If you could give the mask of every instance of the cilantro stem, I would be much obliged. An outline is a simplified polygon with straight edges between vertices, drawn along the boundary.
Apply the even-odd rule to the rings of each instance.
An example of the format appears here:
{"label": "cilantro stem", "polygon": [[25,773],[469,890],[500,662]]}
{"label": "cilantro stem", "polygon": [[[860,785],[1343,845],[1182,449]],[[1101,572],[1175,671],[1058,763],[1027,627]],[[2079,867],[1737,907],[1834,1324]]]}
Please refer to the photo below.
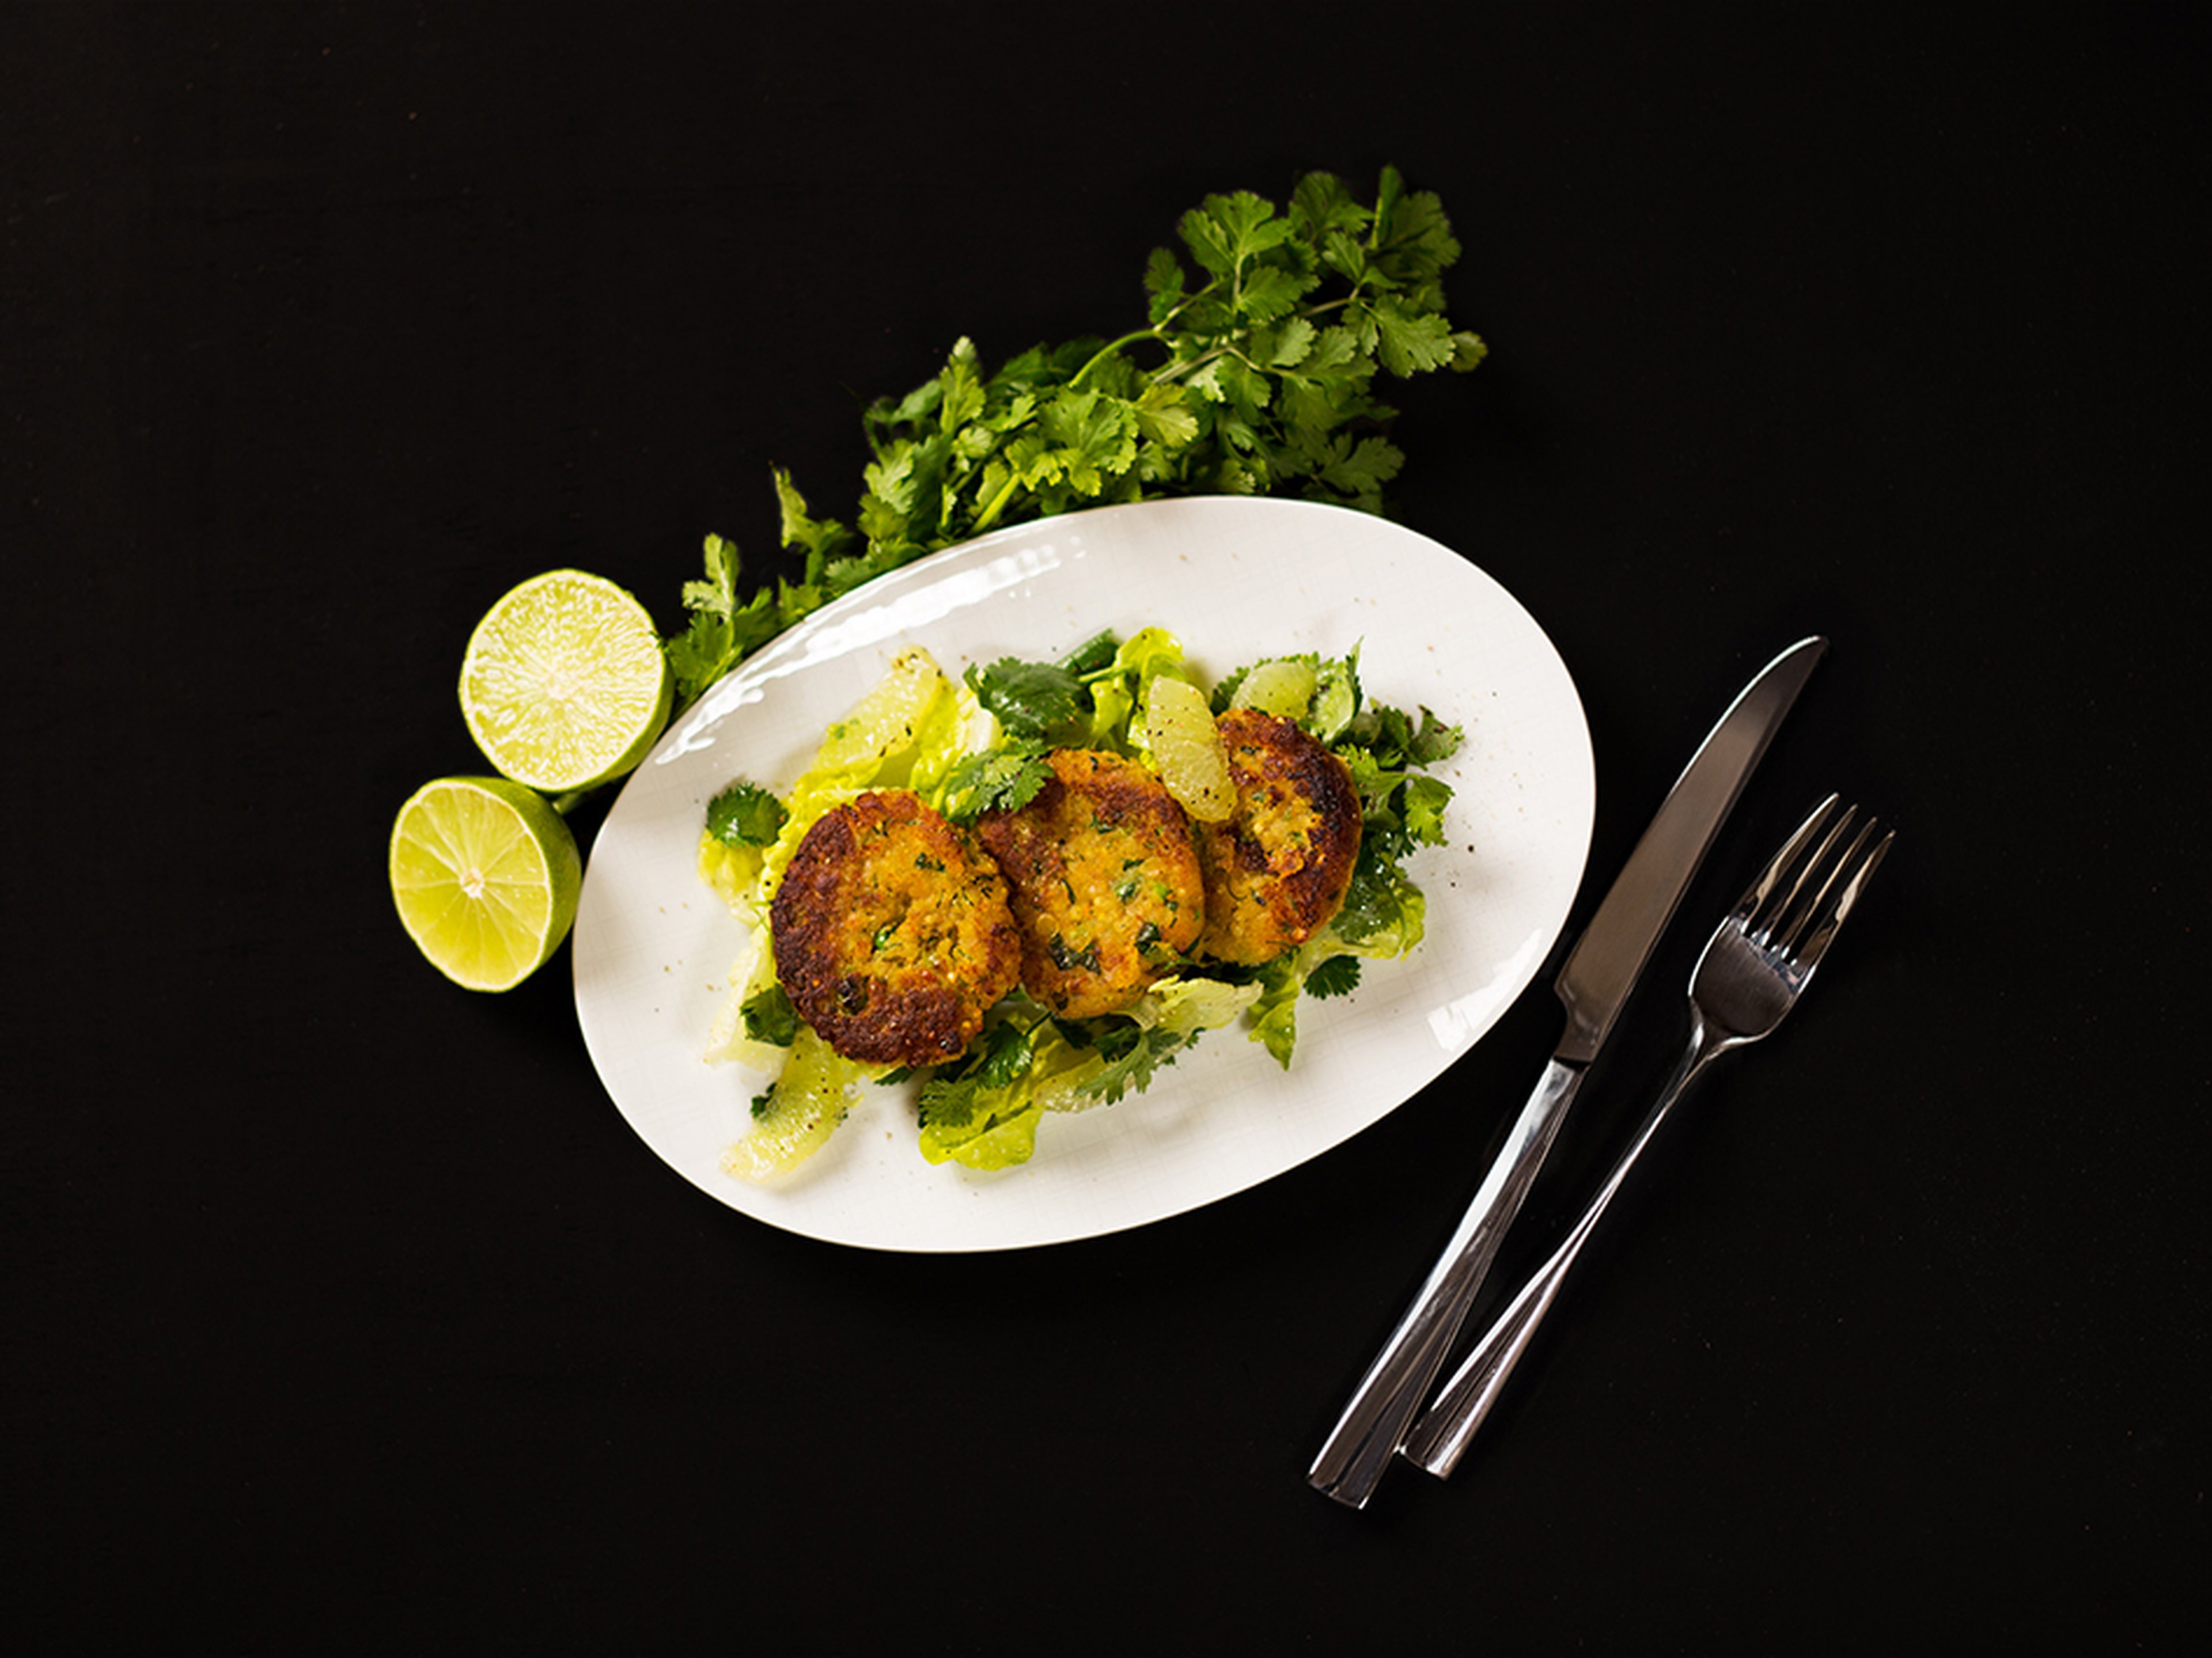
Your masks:
{"label": "cilantro stem", "polygon": [[1071,390],[1079,387],[1091,369],[1127,346],[1145,339],[1160,340],[1164,325],[1133,331],[1104,345],[1080,367],[1067,383]]}
{"label": "cilantro stem", "polygon": [[[1219,284],[1218,277],[1194,294],[1186,295],[1152,325],[1132,331],[1104,345],[1080,367],[1068,382],[1070,389],[1078,388],[1092,368],[1129,345],[1149,339],[1165,346],[1168,329],[1188,307],[1212,294]],[[1156,380],[1164,377],[1164,370],[1152,376]]]}
{"label": "cilantro stem", "polygon": [[971,533],[980,534],[992,526],[1012,499],[1021,482],[1020,473],[1011,472],[994,496],[980,512],[971,525]]}
{"label": "cilantro stem", "polygon": [[1256,369],[1258,366],[1232,342],[1224,341],[1194,356],[1179,360],[1164,366],[1152,376],[1153,383],[1167,383],[1184,377],[1224,356],[1235,356]]}

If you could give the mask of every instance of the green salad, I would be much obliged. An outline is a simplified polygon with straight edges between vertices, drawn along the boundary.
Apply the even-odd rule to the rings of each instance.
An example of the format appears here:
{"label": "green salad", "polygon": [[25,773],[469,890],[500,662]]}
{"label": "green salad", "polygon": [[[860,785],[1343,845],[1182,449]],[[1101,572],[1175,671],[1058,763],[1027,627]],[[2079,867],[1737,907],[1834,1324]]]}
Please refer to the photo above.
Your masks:
{"label": "green salad", "polygon": [[[902,651],[874,689],[826,732],[811,766],[777,792],[751,779],[734,780],[708,805],[699,844],[699,872],[749,930],[704,1055],[773,1078],[752,1102],[752,1128],[725,1157],[727,1173],[757,1181],[794,1169],[826,1143],[862,1086],[914,1084],[920,1153],[928,1162],[1002,1170],[1027,1162],[1048,1114],[1112,1104],[1141,1090],[1206,1032],[1240,1026],[1285,1068],[1292,1063],[1302,998],[1341,995],[1358,984],[1364,959],[1402,957],[1421,941],[1425,902],[1404,864],[1419,847],[1443,844],[1450,786],[1430,771],[1457,750],[1462,734],[1424,708],[1411,713],[1365,699],[1356,648],[1339,659],[1293,653],[1250,663],[1207,684],[1170,632],[1150,626],[1125,637],[1103,632],[1059,659],[969,665],[957,680],[918,646]],[[1241,708],[1291,721],[1342,762],[1358,792],[1358,847],[1340,907],[1304,940],[1256,963],[1182,955],[1121,1011],[1066,1017],[1018,988],[988,1007],[979,1033],[954,1060],[921,1068],[875,1066],[842,1056],[798,1014],[777,975],[768,914],[781,879],[808,831],[827,813],[872,791],[908,790],[957,826],[1024,807],[1052,778],[1047,758],[1056,750],[1088,750],[1130,758],[1159,774],[1171,796],[1191,803],[1221,754],[1213,720]]]}

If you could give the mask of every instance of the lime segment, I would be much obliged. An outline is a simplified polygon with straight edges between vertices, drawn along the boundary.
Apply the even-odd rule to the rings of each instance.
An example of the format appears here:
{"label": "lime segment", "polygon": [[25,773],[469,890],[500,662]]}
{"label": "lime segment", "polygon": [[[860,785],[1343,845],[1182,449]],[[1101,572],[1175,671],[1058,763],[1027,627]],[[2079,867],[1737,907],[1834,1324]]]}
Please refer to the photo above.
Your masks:
{"label": "lime segment", "polygon": [[787,1062],[751,1133],[726,1148],[721,1163],[724,1172],[738,1179],[759,1182],[791,1171],[818,1151],[846,1118],[852,1090],[863,1075],[862,1068],[836,1054],[810,1027],[800,1025]]}
{"label": "lime segment", "polygon": [[1146,713],[1146,741],[1167,791],[1194,819],[1207,823],[1224,822],[1234,811],[1237,793],[1230,774],[1227,753],[1204,694],[1187,682],[1162,676],[1151,683]]}
{"label": "lime segment", "polygon": [[425,785],[403,805],[395,822],[389,850],[389,873],[395,902],[406,931],[432,964],[465,988],[503,992],[523,981],[554,952],[574,920],[583,859],[568,825],[540,796],[511,781],[489,778],[447,778]]}
{"label": "lime segment", "polygon": [[1299,659],[1275,659],[1257,664],[1239,684],[1230,700],[1231,708],[1250,708],[1264,713],[1296,720],[1304,720],[1312,703],[1319,677],[1315,664]]}
{"label": "lime segment", "polygon": [[928,717],[952,687],[928,652],[917,647],[902,651],[877,684],[841,719],[829,727],[810,772],[836,773],[877,768],[915,744]]}
{"label": "lime segment", "polygon": [[589,788],[623,775],[641,762],[666,722],[672,704],[674,680],[650,614],[632,595],[604,578],[569,568],[544,573],[519,585],[498,600],[475,629],[465,654],[459,695],[468,728],[483,755],[501,774],[550,795]]}

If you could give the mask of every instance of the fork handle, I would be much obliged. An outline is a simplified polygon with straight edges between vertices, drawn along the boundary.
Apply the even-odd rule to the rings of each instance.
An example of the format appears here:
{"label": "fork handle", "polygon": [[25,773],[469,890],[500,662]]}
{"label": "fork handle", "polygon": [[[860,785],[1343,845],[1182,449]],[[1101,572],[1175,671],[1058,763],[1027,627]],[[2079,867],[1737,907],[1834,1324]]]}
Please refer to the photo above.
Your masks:
{"label": "fork handle", "polygon": [[1549,1065],[1443,1252],[1387,1342],[1362,1379],[1309,1473],[1309,1484],[1347,1507],[1364,1507],[1396,1452],[1431,1383],[1440,1370],[1498,1247],[1503,1233],[1518,1212],[1583,1078],[1583,1067],[1554,1058]]}
{"label": "fork handle", "polygon": [[1695,1019],[1690,1043],[1635,1136],[1567,1238],[1529,1279],[1468,1354],[1434,1403],[1405,1436],[1403,1452],[1407,1460],[1440,1479],[1451,1473],[1495,1403],[1559,1293],[1581,1250],[1629,1171],[1689,1083],[1729,1043],[1710,1036],[1703,1021]]}

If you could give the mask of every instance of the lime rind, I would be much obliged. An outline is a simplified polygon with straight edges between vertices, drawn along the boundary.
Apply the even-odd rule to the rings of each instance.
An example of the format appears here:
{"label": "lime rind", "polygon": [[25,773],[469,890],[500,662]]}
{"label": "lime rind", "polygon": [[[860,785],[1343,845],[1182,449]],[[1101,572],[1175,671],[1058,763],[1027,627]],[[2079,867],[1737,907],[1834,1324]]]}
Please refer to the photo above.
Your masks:
{"label": "lime rind", "polygon": [[551,957],[573,925],[581,880],[582,859],[571,830],[543,798],[520,785],[501,778],[458,777],[435,780],[412,794],[395,818],[388,853],[388,876],[402,925],[427,959],[453,981],[474,991],[501,992],[520,984]]}
{"label": "lime rind", "polygon": [[465,653],[459,692],[465,719],[477,745],[501,775],[550,795],[587,790],[623,776],[641,762],[665,727],[673,706],[675,682],[651,616],[632,595],[606,579],[579,570],[560,568],[532,577],[504,594],[477,624]]}

